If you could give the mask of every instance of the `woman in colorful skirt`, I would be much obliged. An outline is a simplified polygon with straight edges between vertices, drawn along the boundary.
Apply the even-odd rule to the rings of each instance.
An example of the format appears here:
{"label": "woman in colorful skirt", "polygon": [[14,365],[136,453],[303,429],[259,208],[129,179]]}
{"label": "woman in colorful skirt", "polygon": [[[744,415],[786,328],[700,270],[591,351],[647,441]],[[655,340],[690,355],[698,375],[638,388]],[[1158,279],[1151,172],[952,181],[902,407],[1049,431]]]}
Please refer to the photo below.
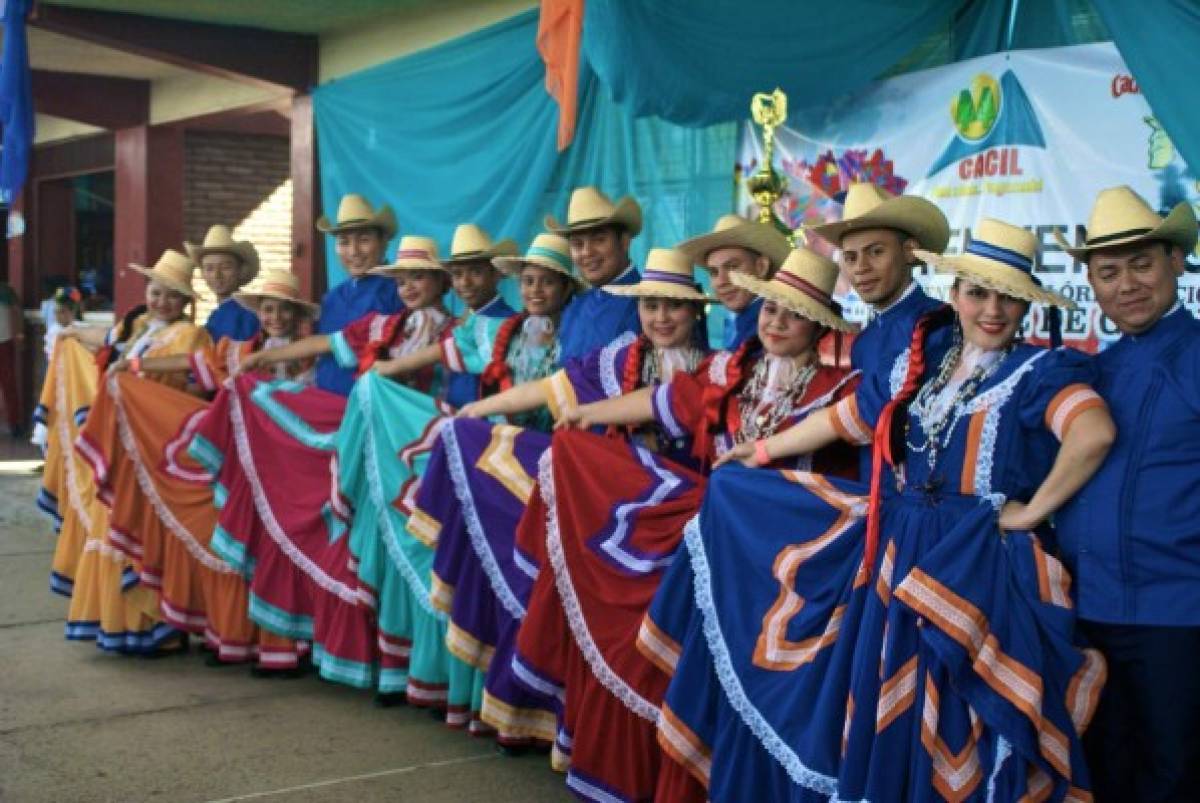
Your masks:
{"label": "woman in colorful skirt", "polygon": [[[486,497],[479,502],[490,509],[485,518],[488,532],[508,532],[500,559],[511,568],[512,535],[531,486],[519,463],[522,455],[532,466],[547,443],[551,419],[543,407],[513,416],[511,426],[464,419],[444,422],[421,480],[414,508],[407,521],[408,532],[432,554],[432,586],[428,594],[433,606],[446,618],[443,638],[451,666],[447,692],[450,710],[459,704],[460,694],[469,689],[470,731],[479,734],[497,732],[501,744],[515,749],[538,739],[549,745],[555,734],[554,713],[539,699],[527,706],[523,689],[496,697],[493,653],[496,642],[495,595],[488,592],[480,561],[492,560],[494,582],[504,583],[476,509],[460,492],[471,493],[467,486],[475,479],[462,464],[453,472],[450,463],[459,456],[458,433],[468,438],[498,439],[499,447],[490,454],[498,471],[481,471],[477,477],[507,478],[481,491]],[[422,359],[441,358],[467,372],[482,375],[482,392],[485,397],[521,384],[543,380],[559,366],[557,326],[561,311],[579,284],[572,271],[567,241],[558,235],[539,234],[523,257],[496,257],[492,264],[518,279],[524,312],[507,319],[487,338],[458,326],[433,354],[414,355]],[[376,366],[379,372],[404,368],[403,360]],[[454,682],[463,675],[462,666],[470,670],[470,686]],[[512,616],[505,620],[515,634]],[[503,708],[505,716],[492,716]]]}
{"label": "woman in colorful skirt", "polygon": [[[103,534],[90,533],[79,565],[68,620],[68,638],[95,639],[102,649],[141,654],[171,651],[167,640],[178,640],[181,648],[187,641],[163,616],[157,589],[141,580],[143,565],[141,557],[110,519]],[[210,342],[206,330],[194,324],[185,311],[194,299],[191,281],[195,265],[185,256],[169,249],[153,267],[130,266],[150,279],[146,289],[147,312],[133,321],[128,338],[118,344],[113,354],[137,364],[142,358],[192,353]],[[133,462],[124,459],[125,449],[114,400],[102,385],[75,446],[92,467],[96,493],[112,511],[125,511],[144,490],[144,479]],[[181,392],[188,384],[187,370],[153,375],[152,380]],[[157,567],[152,566],[146,577],[153,577]]]}
{"label": "woman in colorful skirt", "polygon": [[[251,576],[250,615],[260,626],[291,638],[313,640],[313,659],[323,678],[363,688],[377,688],[382,695],[403,691],[408,667],[408,644],[393,640],[376,624],[372,597],[359,580],[357,547],[345,533],[350,514],[337,491],[338,464],[335,458],[339,430],[348,411],[345,399],[289,381],[255,382],[248,372],[331,353],[339,366],[361,374],[379,360],[422,349],[442,337],[450,320],[440,303],[447,285],[432,239],[407,235],[402,239],[395,264],[374,269],[375,275],[393,275],[407,308],[396,314],[369,313],[343,329],[245,356],[236,370],[241,375],[214,403],[214,410],[195,434],[215,447],[199,447],[214,454],[222,452],[219,444],[232,444],[241,481],[231,488],[213,544],[216,550]],[[428,370],[411,381],[421,393],[437,392],[438,375]]]}
{"label": "woman in colorful skirt", "polygon": [[[672,562],[686,522],[701,505],[704,477],[632,445],[566,431],[555,436],[553,448],[540,467],[540,493],[523,522],[517,546],[540,568],[516,645],[519,672],[559,691],[564,701],[563,729],[573,748],[567,785],[581,798],[595,800],[642,800],[653,796],[660,759],[654,736],[658,710],[669,676],[658,652],[635,648],[639,627],[666,567]],[[818,348],[827,334],[835,338],[848,327],[829,295],[837,279],[837,266],[812,251],[793,250],[770,282],[736,273],[732,280],[764,299],[756,335],[733,352],[717,352],[698,372],[678,375],[666,383],[567,411],[564,422],[573,426],[633,426],[653,421],[671,437],[690,440],[692,465],[705,467],[735,444],[779,432],[852,392],[857,377],[844,369],[820,364]],[[819,452],[814,461],[823,470],[851,475],[855,466],[853,450],[845,447]]]}
{"label": "woman in colorful skirt", "polygon": [[[1104,680],[1100,654],[1074,646],[1070,576],[1041,546],[1047,520],[1101,464],[1115,433],[1105,405],[1089,386],[1092,368],[1081,353],[1025,346],[1017,338],[1031,302],[1069,306],[1067,300],[1038,286],[1031,273],[1038,240],[1024,229],[985,219],[962,256],[918,255],[957,279],[950,296],[954,307],[926,314],[891,376],[867,377],[854,395],[783,433],[735,447],[723,459],[754,466],[811,451],[839,439],[875,448],[872,487],[807,472],[766,472],[737,466],[719,471],[711,478],[702,511],[686,528],[686,558],[672,566],[642,632],[675,671],[659,719],[659,740],[679,771],[663,773],[660,795],[671,800],[949,800],[1090,800],[1080,741]],[[927,350],[938,325],[950,326],[949,348]],[[880,487],[884,461],[895,469],[895,487]],[[679,782],[685,770],[702,789]]]}
{"label": "woman in colorful skirt", "polygon": [[[245,355],[293,341],[299,332],[309,329],[317,306],[300,299],[297,278],[288,271],[271,270],[262,277],[257,292],[235,292],[233,301],[253,313],[261,328],[245,342],[222,337],[218,343],[190,354],[118,360],[109,370],[107,393],[115,409],[118,434],[141,489],[126,505],[114,506],[111,518],[113,537],[140,560],[142,582],[159,590],[162,615],[176,628],[201,635],[211,652],[207,662],[214,666],[255,660],[255,673],[296,675],[304,648],[291,640],[257,628],[249,621],[246,583],[241,574],[209,549],[225,494],[213,496],[221,466],[220,453],[198,450],[199,464],[187,455],[192,432],[211,405],[203,399],[136,376],[116,376],[137,364],[140,375],[188,371],[206,395],[215,393]],[[278,364],[276,378],[312,383],[312,363]]]}

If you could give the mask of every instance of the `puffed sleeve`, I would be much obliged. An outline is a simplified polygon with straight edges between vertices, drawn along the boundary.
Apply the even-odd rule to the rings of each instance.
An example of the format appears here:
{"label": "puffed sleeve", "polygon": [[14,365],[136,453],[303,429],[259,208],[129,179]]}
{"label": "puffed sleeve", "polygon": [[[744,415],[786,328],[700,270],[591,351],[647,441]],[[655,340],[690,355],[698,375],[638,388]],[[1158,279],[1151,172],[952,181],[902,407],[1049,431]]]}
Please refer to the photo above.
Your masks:
{"label": "puffed sleeve", "polygon": [[855,445],[865,445],[872,442],[875,425],[885,406],[891,399],[902,383],[909,367],[909,353],[906,349],[895,359],[894,363],[885,370],[881,367],[862,376],[853,391],[843,396],[831,407],[832,423],[842,440]]}
{"label": "puffed sleeve", "polygon": [[706,390],[716,381],[724,378],[724,370],[730,356],[729,352],[719,352],[706,358],[693,373],[677,372],[668,383],[661,383],[653,389],[652,406],[655,421],[674,439],[682,438],[699,431],[705,424],[704,398]]}
{"label": "puffed sleeve", "polygon": [[339,366],[346,369],[356,369],[359,364],[359,355],[363,353],[372,339],[373,331],[378,328],[379,322],[387,317],[374,311],[359,318],[340,330],[329,335],[332,354]]}
{"label": "puffed sleeve", "polygon": [[556,419],[560,418],[563,410],[620,395],[622,367],[636,337],[627,333],[603,348],[595,350],[582,357],[566,361],[563,368],[544,380],[549,409]]}
{"label": "puffed sleeve", "polygon": [[211,392],[216,392],[228,374],[226,369],[230,345],[235,342],[224,336],[214,347],[211,343],[193,351],[188,356],[190,370],[198,385],[206,391]]}
{"label": "puffed sleeve", "polygon": [[454,327],[439,342],[442,363],[452,371],[473,374],[481,374],[490,361],[497,334],[506,319],[473,314],[470,319]]}
{"label": "puffed sleeve", "polygon": [[1047,353],[1035,363],[1028,376],[1023,379],[1018,389],[1019,414],[1023,426],[1030,429],[1044,427],[1049,430],[1061,441],[1080,414],[1091,409],[1106,409],[1105,403],[1093,388],[1098,373],[1091,357],[1073,349],[1061,348]]}

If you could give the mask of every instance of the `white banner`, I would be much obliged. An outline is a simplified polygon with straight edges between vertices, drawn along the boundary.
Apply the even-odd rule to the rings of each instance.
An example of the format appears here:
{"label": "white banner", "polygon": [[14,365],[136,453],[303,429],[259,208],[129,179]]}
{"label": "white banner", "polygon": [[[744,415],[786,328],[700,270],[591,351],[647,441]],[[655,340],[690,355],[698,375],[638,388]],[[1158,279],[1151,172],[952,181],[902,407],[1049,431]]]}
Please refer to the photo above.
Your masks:
{"label": "white banner", "polygon": [[[1061,230],[1070,242],[1080,242],[1092,203],[1100,189],[1127,183],[1163,213],[1185,200],[1200,210],[1200,183],[1162,130],[1113,44],[1100,44],[996,54],[878,82],[865,91],[823,109],[791,110],[786,127],[776,130],[775,166],[788,180],[788,191],[775,210],[792,227],[840,218],[842,197],[850,180],[873,180],[895,191],[921,195],[940,205],[954,230],[948,251],[959,252],[973,225],[984,216],[1031,228],[1043,246],[1036,272],[1045,285],[1075,300],[1080,309],[1064,314],[1064,336],[1069,344],[1089,350],[1100,349],[1120,335],[1094,304],[1084,267],[1059,248],[1052,232]],[[762,155],[758,129],[748,122],[742,133],[738,166],[742,177],[755,172]],[[1181,299],[1194,313],[1200,310],[1200,280],[1194,258],[1182,283]],[[865,310],[848,288],[841,287],[848,314],[861,319]],[[919,280],[943,296],[947,283],[926,273]],[[738,206],[748,215],[757,209],[744,190]],[[1041,331],[1040,316],[1028,325]]]}

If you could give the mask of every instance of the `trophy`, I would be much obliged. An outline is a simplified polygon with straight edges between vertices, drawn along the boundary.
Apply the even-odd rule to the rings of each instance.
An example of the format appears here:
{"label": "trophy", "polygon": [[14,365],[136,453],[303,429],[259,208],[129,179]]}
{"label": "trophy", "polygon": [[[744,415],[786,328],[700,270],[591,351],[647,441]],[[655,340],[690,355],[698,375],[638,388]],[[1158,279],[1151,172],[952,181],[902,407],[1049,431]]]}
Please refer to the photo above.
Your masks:
{"label": "trophy", "polygon": [[775,128],[783,124],[787,117],[787,96],[777,87],[772,93],[756,93],[751,100],[751,118],[762,128],[763,158],[758,170],[746,179],[746,186],[759,209],[758,220],[773,226],[786,236],[794,247],[798,239],[803,242],[803,234],[791,230],[775,213],[774,205],[786,188],[788,180],[773,168],[773,157]]}

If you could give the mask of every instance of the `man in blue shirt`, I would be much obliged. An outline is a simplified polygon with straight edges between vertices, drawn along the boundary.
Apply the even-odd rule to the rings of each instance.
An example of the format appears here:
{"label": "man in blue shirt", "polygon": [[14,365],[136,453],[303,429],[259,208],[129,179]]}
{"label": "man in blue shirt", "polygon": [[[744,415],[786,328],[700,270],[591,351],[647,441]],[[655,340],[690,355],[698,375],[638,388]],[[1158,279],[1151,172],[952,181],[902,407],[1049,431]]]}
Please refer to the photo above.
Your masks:
{"label": "man in blue shirt", "polygon": [[259,254],[249,241],[235,241],[228,226],[217,224],[209,229],[201,245],[185,243],[185,249],[191,260],[199,266],[202,278],[217,298],[217,306],[208,317],[205,326],[214,342],[226,337],[236,341],[249,341],[259,330],[259,321],[256,314],[233,300],[233,293],[254,279],[259,269]]}
{"label": "man in blue shirt", "polygon": [[[511,257],[518,253],[517,244],[510,238],[494,243],[486,231],[474,224],[462,224],[457,227],[452,240],[450,257],[442,262],[449,271],[454,292],[465,304],[467,311],[459,325],[474,328],[481,353],[491,354],[491,343],[487,342],[491,327],[473,325],[478,318],[508,318],[515,312],[497,292],[501,276],[492,263],[493,257]],[[451,406],[461,407],[479,398],[479,374],[447,371],[446,400]]]}
{"label": "man in blue shirt", "polygon": [[[362,195],[348,194],[342,198],[334,222],[323,215],[316,223],[317,229],[335,237],[335,252],[350,278],[326,292],[322,300],[318,332],[325,335],[339,332],[349,324],[371,312],[388,314],[401,311],[404,306],[398,295],[396,283],[392,278],[367,273],[382,263],[386,246],[397,232],[397,223],[391,208],[385,205],[376,210]],[[354,370],[339,366],[331,354],[325,354],[317,361],[316,382],[318,387],[345,396],[349,394],[354,381]]]}
{"label": "man in blue shirt", "polygon": [[625,332],[640,332],[636,299],[604,292],[600,288],[606,285],[632,285],[639,281],[639,273],[630,261],[629,250],[632,239],[642,230],[641,209],[635,200],[628,196],[615,203],[595,187],[582,187],[573,191],[569,203],[566,224],[561,224],[552,216],[546,216],[546,229],[567,238],[575,268],[590,288],[575,295],[562,314],[559,337],[561,361],[580,357],[608,344]]}
{"label": "man in blue shirt", "polygon": [[[884,372],[893,397],[899,389],[898,377],[891,373],[899,357],[909,346],[916,323],[924,314],[940,307],[941,302],[927,295],[913,279],[912,270],[920,262],[915,254],[916,248],[942,254],[949,240],[949,225],[943,213],[931,202],[915,196],[895,196],[874,184],[854,183],[849,188],[843,206],[843,220],[812,227],[808,230],[840,248],[840,265],[842,272],[858,295],[871,309],[870,319],[851,344],[851,364],[867,377]],[[860,473],[863,480],[871,477],[871,449],[861,449]]]}
{"label": "man in blue shirt", "polygon": [[1056,518],[1061,552],[1073,576],[1080,630],[1107,658],[1108,673],[1098,710],[1084,741],[1097,801],[1181,801],[1198,799],[1197,774],[1200,769],[1200,324],[1178,301],[1178,280],[1197,241],[1197,222],[1190,205],[1181,202],[1164,220],[1127,186],[1102,191],[1091,213],[1085,243],[1073,248],[1058,236],[1065,250],[1084,263],[1099,309],[1121,330],[1122,338],[1095,358],[1100,373],[1095,389],[1106,401],[1117,426],[1118,436],[1103,466]]}
{"label": "man in blue shirt", "polygon": [[707,270],[715,296],[724,308],[725,315],[722,348],[733,351],[750,337],[757,334],[757,319],[764,300],[734,284],[730,277],[734,273],[744,273],[760,280],[769,280],[792,249],[786,237],[773,226],[757,221],[751,221],[735,214],[727,214],[718,219],[711,233],[689,239],[677,247],[697,264]]}

